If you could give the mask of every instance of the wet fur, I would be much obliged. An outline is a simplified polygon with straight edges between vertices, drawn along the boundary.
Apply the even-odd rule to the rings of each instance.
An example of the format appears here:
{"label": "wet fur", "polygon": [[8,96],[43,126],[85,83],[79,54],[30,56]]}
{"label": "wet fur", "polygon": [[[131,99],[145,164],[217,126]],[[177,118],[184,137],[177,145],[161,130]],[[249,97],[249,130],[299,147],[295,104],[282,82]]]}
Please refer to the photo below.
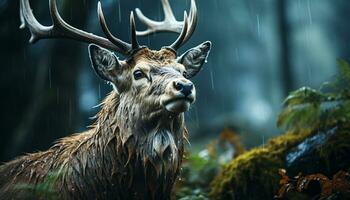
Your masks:
{"label": "wet fur", "polygon": [[[96,123],[86,132],[61,139],[47,151],[30,154],[20,157],[0,167],[0,199],[47,199],[53,197],[60,199],[169,199],[172,187],[179,171],[183,153],[183,144],[186,139],[187,132],[184,126],[183,114],[166,120],[171,122],[162,124],[158,119],[147,119],[149,124],[142,124],[135,123],[135,113],[132,109],[132,105],[121,105],[120,98],[116,92],[112,92],[105,100],[102,105],[102,109],[97,116]],[[39,186],[46,183],[52,193],[42,192]],[[130,132],[131,126],[140,126],[138,132]],[[33,186],[23,189],[23,185]]]}

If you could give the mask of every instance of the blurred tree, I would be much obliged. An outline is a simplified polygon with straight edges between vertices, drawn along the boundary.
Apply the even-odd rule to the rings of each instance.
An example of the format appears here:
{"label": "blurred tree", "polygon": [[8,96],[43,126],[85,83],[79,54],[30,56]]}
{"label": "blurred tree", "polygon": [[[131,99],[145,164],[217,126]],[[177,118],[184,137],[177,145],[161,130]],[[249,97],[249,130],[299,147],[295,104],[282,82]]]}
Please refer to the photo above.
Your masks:
{"label": "blurred tree", "polygon": [[288,1],[286,0],[276,0],[277,4],[276,9],[277,7],[277,18],[279,25],[280,48],[280,64],[282,68],[281,70],[282,74],[281,74],[283,86],[283,92],[285,96],[291,91],[292,91],[294,87],[293,84],[294,79],[293,78],[293,73],[291,64],[290,59],[290,43],[289,38],[290,30],[288,22],[288,10],[287,5]]}
{"label": "blurred tree", "polygon": [[[0,53],[2,65],[7,67],[1,67],[1,78],[2,94],[1,96],[2,102],[7,105],[2,107],[1,116],[2,127],[0,145],[1,150],[0,155],[3,159],[5,155],[5,147],[9,142],[8,136],[12,133],[13,129],[18,121],[13,119],[21,117],[21,113],[20,110],[24,109],[27,104],[27,100],[26,96],[29,96],[28,92],[22,87],[29,87],[29,84],[23,85],[24,80],[29,79],[33,73],[32,70],[29,70],[23,66],[23,57],[25,58],[24,43],[22,43],[23,37],[18,30],[19,22],[18,17],[17,19],[11,14],[19,12],[14,12],[14,10],[18,10],[18,2],[16,1],[7,2],[1,5],[6,5],[6,9],[1,9],[0,18],[4,20],[0,20],[0,32],[1,36],[0,38],[3,48],[0,49],[1,53]],[[23,104],[14,104],[18,99],[22,99]],[[8,37],[9,33],[8,33],[10,29],[12,37]],[[15,66],[16,62],[19,65]],[[22,62],[18,62],[20,59]]]}
{"label": "blurred tree", "polygon": [[[28,45],[29,34],[27,29],[23,31],[18,29],[19,23],[19,17],[12,16],[19,11],[19,1],[8,2],[8,8],[1,15],[1,31],[2,39],[7,39],[1,44],[6,44],[7,48],[1,50],[1,56],[6,68],[2,69],[1,85],[6,87],[4,89],[3,101],[8,105],[3,108],[1,119],[3,126],[0,145],[0,160],[4,161],[22,153],[34,149],[44,149],[50,146],[54,140],[71,133],[77,128],[80,117],[77,104],[77,78],[80,61],[80,50],[81,46],[74,42],[61,40],[45,41],[40,41],[35,45]],[[82,0],[72,1],[61,1],[60,12],[64,19],[74,26],[84,28],[88,18],[89,4],[94,2]],[[51,23],[47,14],[43,19],[43,13],[48,13],[48,2],[43,3],[38,1],[33,1],[31,3],[37,17],[46,24]],[[27,56],[26,48],[31,54]],[[11,35],[14,37],[7,37]]]}

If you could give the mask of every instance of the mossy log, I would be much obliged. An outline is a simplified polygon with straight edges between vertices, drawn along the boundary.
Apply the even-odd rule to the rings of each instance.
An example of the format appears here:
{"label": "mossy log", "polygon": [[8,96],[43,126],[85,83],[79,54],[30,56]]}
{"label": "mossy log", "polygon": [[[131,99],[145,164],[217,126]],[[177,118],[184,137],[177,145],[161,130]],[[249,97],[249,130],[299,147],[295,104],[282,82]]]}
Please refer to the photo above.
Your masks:
{"label": "mossy log", "polygon": [[210,195],[211,199],[218,200],[238,200],[273,199],[280,186],[279,184],[280,178],[278,173],[278,169],[283,168],[291,171],[291,176],[301,173],[305,174],[312,173],[322,173],[331,176],[339,170],[348,170],[350,165],[350,125],[337,125],[339,126],[320,131],[303,130],[296,132],[290,132],[272,139],[271,139],[267,145],[253,149],[236,158],[223,168],[222,172],[213,180]]}

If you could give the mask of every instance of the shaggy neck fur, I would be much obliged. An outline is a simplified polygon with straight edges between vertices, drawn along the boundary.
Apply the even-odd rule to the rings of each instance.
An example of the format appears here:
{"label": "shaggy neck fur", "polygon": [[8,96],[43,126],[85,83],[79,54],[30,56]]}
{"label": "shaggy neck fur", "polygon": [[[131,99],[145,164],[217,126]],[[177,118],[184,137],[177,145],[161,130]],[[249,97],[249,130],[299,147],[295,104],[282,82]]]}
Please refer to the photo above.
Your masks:
{"label": "shaggy neck fur", "polygon": [[[102,104],[102,109],[97,116],[97,121],[87,132],[62,139],[55,145],[47,151],[27,155],[19,158],[0,167],[0,177],[5,177],[0,180],[0,199],[9,199],[33,195],[36,199],[45,198],[52,193],[41,193],[37,186],[43,183],[47,183],[50,189],[63,199],[169,199],[172,187],[179,171],[183,153],[183,147],[187,134],[184,124],[183,114],[165,119],[161,116],[151,118],[140,115],[134,106],[125,102],[121,105],[118,94],[112,92]],[[28,190],[19,190],[15,186],[20,184],[27,184],[34,187]]]}

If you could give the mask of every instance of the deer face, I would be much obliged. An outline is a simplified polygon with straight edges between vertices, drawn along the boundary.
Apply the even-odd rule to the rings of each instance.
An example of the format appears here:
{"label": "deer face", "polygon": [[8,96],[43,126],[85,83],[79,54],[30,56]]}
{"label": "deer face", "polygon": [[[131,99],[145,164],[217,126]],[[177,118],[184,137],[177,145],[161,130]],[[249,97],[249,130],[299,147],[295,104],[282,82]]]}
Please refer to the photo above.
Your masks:
{"label": "deer face", "polygon": [[89,52],[93,68],[99,77],[111,83],[120,95],[120,101],[134,107],[140,112],[147,115],[153,115],[157,113],[168,113],[177,115],[188,110],[191,104],[195,101],[196,95],[194,84],[189,79],[196,75],[200,70],[209,53],[211,46],[211,42],[205,42],[200,45],[189,50],[177,58],[175,53],[172,50],[164,48],[159,51],[153,51],[147,48],[141,49],[133,55],[131,59],[127,61],[119,61],[117,57],[111,52],[96,45],[89,45]]}

